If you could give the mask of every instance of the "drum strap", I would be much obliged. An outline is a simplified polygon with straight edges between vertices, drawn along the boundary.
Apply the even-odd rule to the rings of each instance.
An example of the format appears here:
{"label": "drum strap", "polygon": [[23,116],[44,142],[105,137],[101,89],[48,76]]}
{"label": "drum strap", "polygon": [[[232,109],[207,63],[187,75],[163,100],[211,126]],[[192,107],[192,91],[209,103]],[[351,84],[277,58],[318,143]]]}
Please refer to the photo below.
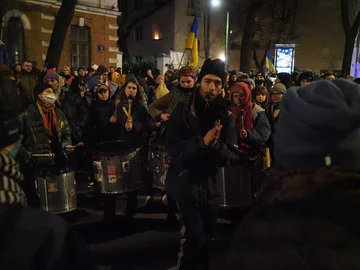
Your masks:
{"label": "drum strap", "polygon": [[12,240],[13,239],[12,237],[15,226],[23,208],[21,205],[9,205],[1,215],[0,218],[0,240],[1,238],[0,245],[0,261],[3,261],[6,249],[7,249],[8,245]]}

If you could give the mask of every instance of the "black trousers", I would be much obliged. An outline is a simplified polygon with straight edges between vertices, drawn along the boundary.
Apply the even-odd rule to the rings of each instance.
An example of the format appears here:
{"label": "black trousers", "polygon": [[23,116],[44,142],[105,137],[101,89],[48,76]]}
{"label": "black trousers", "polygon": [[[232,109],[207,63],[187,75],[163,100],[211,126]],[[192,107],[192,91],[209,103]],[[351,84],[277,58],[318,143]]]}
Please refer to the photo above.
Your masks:
{"label": "black trousers", "polygon": [[219,203],[217,199],[209,199],[206,192],[200,191],[201,197],[200,202],[185,202],[177,201],[179,209],[182,218],[183,224],[181,231],[182,236],[180,252],[178,258],[178,268],[181,270],[189,269],[204,270],[210,269],[209,254],[209,244],[215,230],[219,209]]}

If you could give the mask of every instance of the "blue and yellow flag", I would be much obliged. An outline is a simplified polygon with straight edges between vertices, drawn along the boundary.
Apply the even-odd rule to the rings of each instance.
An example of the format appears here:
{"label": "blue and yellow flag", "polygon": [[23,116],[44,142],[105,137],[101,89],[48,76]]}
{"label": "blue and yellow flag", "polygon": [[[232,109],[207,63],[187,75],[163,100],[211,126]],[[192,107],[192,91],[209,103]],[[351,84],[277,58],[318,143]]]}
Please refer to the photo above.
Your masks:
{"label": "blue and yellow flag", "polygon": [[270,54],[269,50],[266,50],[266,67],[271,73],[275,74],[276,72],[276,70],[274,66],[272,58]]}
{"label": "blue and yellow flag", "polygon": [[198,20],[197,16],[195,16],[190,32],[187,39],[186,49],[191,49],[191,54],[189,64],[189,66],[196,68],[198,64]]}

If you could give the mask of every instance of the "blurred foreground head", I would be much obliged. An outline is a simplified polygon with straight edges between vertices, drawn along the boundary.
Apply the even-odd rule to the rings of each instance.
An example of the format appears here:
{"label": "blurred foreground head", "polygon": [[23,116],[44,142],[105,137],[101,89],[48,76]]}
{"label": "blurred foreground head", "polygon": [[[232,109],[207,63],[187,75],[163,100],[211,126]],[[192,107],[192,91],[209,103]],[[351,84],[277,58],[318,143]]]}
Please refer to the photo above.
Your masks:
{"label": "blurred foreground head", "polygon": [[285,93],[281,102],[281,108],[280,125],[275,136],[275,156],[278,164],[288,169],[292,170],[313,168],[323,166],[355,166],[360,164],[360,87],[356,84],[347,80],[341,79],[330,81],[322,80],[311,83],[301,87],[294,87],[290,89]]}

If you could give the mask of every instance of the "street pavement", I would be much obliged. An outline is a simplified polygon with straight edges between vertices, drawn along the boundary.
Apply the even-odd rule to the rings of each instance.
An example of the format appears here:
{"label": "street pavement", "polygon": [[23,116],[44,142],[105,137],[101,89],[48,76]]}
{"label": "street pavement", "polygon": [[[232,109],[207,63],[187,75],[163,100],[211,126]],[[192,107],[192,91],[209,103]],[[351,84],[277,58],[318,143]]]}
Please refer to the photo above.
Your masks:
{"label": "street pavement", "polygon": [[[62,216],[71,223],[81,237],[88,243],[96,256],[99,270],[115,270],[119,269],[124,270],[162,270],[169,269],[176,265],[180,244],[180,224],[166,221],[166,208],[161,202],[161,197],[158,195],[149,207],[144,207],[145,203],[145,196],[141,195],[138,197],[139,207],[139,213],[131,220],[126,219],[123,213],[126,205],[125,201],[121,197],[116,199],[116,218],[111,221],[105,221],[104,219],[102,202],[98,196],[90,196],[83,194],[78,194],[78,210]],[[211,245],[213,269],[221,269],[223,265],[227,249],[231,240],[232,234],[232,227],[230,221],[223,219],[219,219],[218,224],[218,229]]]}

